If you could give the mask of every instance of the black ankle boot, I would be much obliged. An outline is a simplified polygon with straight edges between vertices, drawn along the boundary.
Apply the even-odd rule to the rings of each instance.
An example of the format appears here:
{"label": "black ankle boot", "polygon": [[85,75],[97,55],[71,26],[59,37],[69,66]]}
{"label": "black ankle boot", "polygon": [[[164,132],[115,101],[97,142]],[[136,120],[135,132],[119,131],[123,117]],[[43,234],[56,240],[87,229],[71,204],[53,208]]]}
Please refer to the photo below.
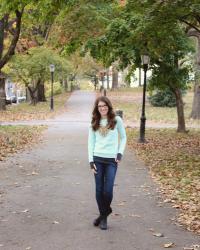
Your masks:
{"label": "black ankle boot", "polygon": [[100,226],[101,230],[107,230],[107,216],[103,216],[100,222]]}
{"label": "black ankle boot", "polygon": [[102,218],[102,216],[100,214],[93,222],[94,227],[95,226],[99,226],[100,222]]}
{"label": "black ankle boot", "polygon": [[112,208],[110,207],[108,212],[107,215],[108,217],[112,212]]}

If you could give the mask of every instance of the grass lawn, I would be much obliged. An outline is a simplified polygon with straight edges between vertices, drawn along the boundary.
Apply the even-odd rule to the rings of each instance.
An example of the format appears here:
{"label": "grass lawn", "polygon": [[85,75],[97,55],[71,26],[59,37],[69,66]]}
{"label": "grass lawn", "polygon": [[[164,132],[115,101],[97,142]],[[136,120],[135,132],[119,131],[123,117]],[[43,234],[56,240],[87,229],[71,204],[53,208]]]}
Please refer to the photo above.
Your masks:
{"label": "grass lawn", "polygon": [[[126,88],[118,90],[112,91],[107,91],[107,95],[111,100],[115,109],[120,109],[124,111],[124,118],[126,122],[137,122],[140,120],[142,104],[142,86],[137,88],[132,88],[128,89]],[[152,107],[148,101],[148,98],[146,98],[146,112],[147,122],[164,123],[177,124],[177,114],[176,107],[171,108],[163,107]],[[200,121],[195,121],[189,118],[192,109],[193,93],[192,91],[188,91],[184,98],[183,97],[185,105],[184,108],[185,113],[186,125],[200,125]],[[147,95],[148,97],[148,92]]]}
{"label": "grass lawn", "polygon": [[200,130],[192,130],[186,134],[177,133],[174,129],[162,129],[158,130],[154,129],[147,129],[146,136],[148,143],[144,144],[137,143],[139,132],[137,129],[127,129],[128,139],[128,143],[130,147],[140,159],[144,161],[145,165],[149,167],[152,175],[161,186],[161,189],[165,197],[165,202],[172,202],[174,208],[181,209],[178,218],[178,222],[186,226],[188,230],[194,231],[200,234]]}
{"label": "grass lawn", "polygon": [[8,105],[7,106],[7,110],[5,111],[0,111],[0,121],[7,121],[28,120],[41,120],[49,118],[53,118],[56,115],[66,110],[65,104],[70,95],[70,93],[64,93],[54,96],[54,112],[50,112],[50,98],[45,102],[41,102],[39,103],[35,106],[31,105],[28,103],[21,103],[17,105],[16,104]]}
{"label": "grass lawn", "polygon": [[5,157],[22,149],[23,149],[28,146],[32,145],[32,143],[37,142],[42,132],[46,127],[47,126],[0,126],[0,161],[2,161]]}

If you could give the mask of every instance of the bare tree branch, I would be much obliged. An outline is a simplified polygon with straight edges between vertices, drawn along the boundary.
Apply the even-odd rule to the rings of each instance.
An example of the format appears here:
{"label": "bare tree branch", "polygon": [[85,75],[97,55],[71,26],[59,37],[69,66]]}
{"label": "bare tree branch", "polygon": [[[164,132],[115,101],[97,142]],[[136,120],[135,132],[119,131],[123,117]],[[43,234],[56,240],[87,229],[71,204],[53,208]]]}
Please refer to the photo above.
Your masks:
{"label": "bare tree branch", "polygon": [[187,33],[188,36],[193,36],[199,38],[200,38],[200,32],[196,31],[198,30],[193,29],[189,29]]}
{"label": "bare tree branch", "polygon": [[18,41],[20,33],[21,25],[21,20],[23,13],[24,8],[23,10],[22,8],[22,11],[17,10],[15,11],[16,17],[16,26],[14,35],[9,48],[7,52],[0,61],[0,69],[7,63],[14,53],[16,45]]}
{"label": "bare tree branch", "polygon": [[191,23],[190,23],[187,21],[181,18],[179,20],[185,23],[194,29],[198,32],[200,33],[200,29],[199,29],[194,25]]}
{"label": "bare tree branch", "polygon": [[4,46],[4,31],[5,23],[4,16],[0,21],[0,60],[2,57]]}

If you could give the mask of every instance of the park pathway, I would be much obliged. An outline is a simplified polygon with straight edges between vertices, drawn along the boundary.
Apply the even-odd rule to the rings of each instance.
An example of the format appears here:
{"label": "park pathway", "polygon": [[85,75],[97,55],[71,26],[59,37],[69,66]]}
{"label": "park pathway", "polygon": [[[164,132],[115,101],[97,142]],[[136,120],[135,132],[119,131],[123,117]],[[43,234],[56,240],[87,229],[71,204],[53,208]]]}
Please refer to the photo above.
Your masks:
{"label": "park pathway", "polygon": [[[92,226],[92,221],[97,215],[97,210],[94,191],[94,180],[87,161],[87,134],[92,106],[95,97],[93,92],[76,91],[72,94],[67,103],[68,107],[68,112],[58,117],[50,123],[44,134],[42,142],[22,152],[7,158],[6,161],[0,163],[0,249],[7,250],[104,250],[157,250],[164,249],[163,245],[171,242],[175,244],[172,249],[184,249],[200,242],[198,236],[175,224],[174,218],[176,214],[176,210],[166,203],[162,203],[159,190],[150,177],[147,168],[127,149],[123,161],[118,168],[113,205],[113,214],[108,218],[109,229],[104,231]],[[154,237],[155,232],[162,233],[165,237]]]}

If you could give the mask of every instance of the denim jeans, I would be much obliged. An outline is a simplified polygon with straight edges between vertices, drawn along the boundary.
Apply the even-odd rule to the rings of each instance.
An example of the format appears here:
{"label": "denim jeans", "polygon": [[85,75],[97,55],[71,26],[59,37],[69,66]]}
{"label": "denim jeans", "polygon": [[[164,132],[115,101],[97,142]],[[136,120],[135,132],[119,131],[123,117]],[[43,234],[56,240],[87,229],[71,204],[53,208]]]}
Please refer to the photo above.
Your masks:
{"label": "denim jeans", "polygon": [[104,163],[97,161],[96,162],[94,158],[94,162],[97,168],[97,174],[94,174],[95,178],[96,188],[96,199],[100,214],[106,216],[111,212],[111,207],[110,207],[113,197],[113,189],[117,168],[117,163],[115,162],[108,162]]}

